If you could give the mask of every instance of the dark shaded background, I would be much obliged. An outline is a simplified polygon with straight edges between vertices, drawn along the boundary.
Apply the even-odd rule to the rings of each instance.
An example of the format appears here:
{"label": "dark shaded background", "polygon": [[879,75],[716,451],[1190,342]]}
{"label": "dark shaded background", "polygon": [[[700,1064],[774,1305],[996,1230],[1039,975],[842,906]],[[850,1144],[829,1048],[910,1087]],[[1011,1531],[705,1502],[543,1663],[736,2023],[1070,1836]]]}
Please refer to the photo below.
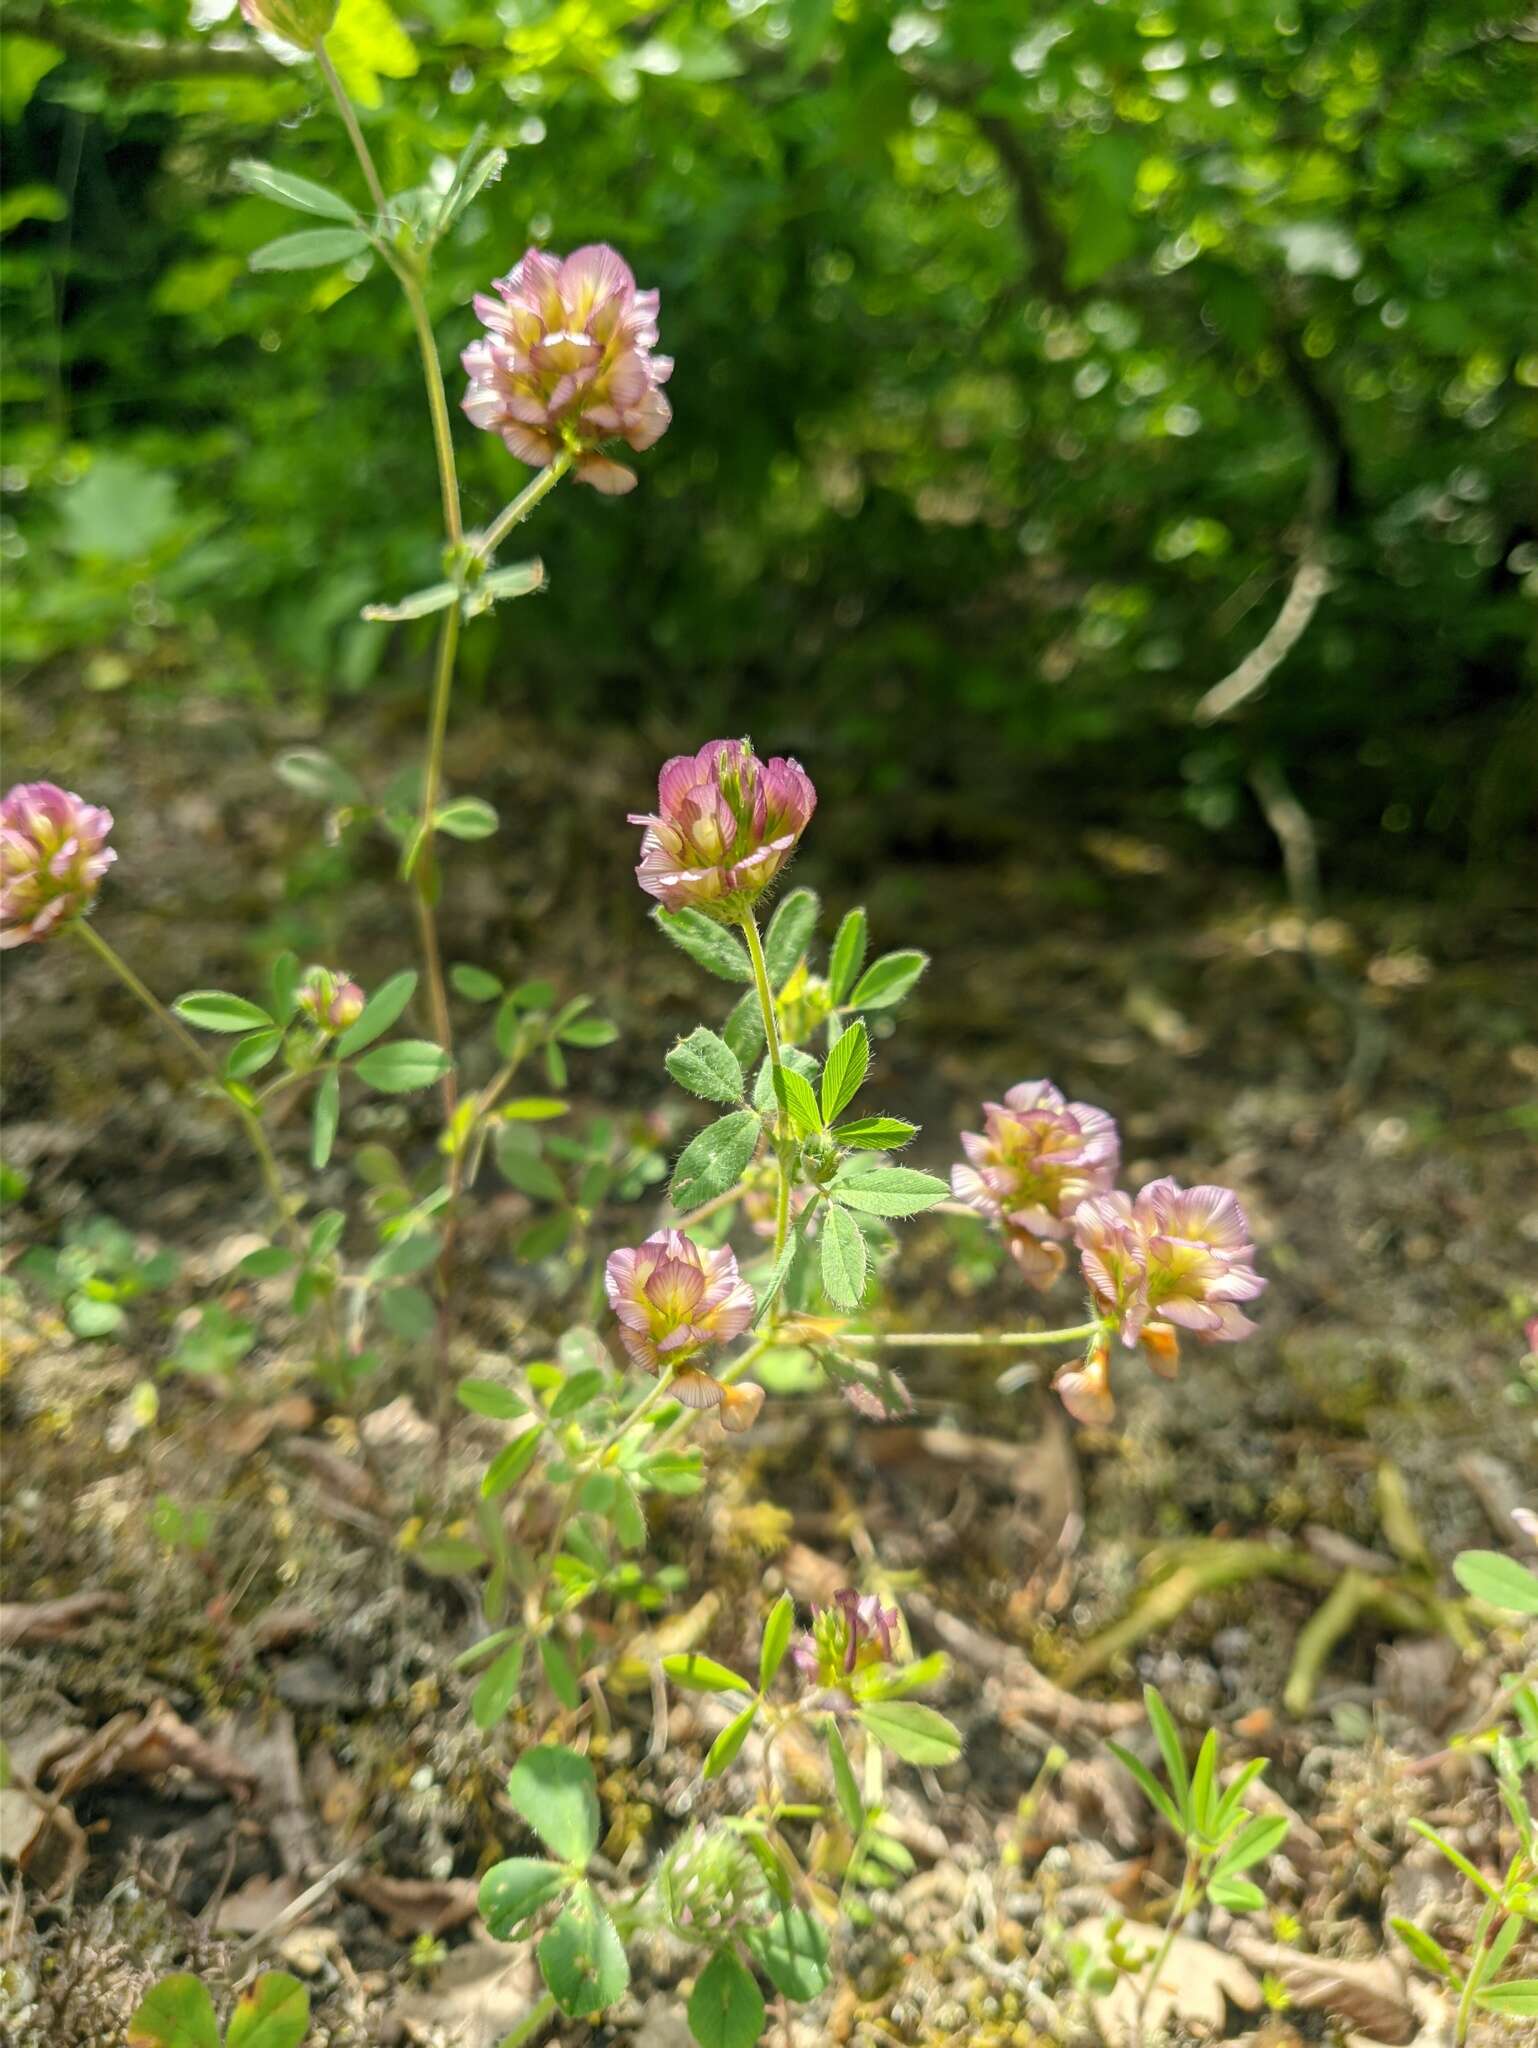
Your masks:
{"label": "dark shaded background", "polygon": [[[1480,6],[1416,6],[1071,5],[1028,19],[1008,0],[908,9],[816,0],[775,7],[430,3],[395,20],[380,0],[345,0],[338,51],[392,190],[441,174],[479,122],[512,153],[443,256],[433,300],[446,353],[473,333],[468,297],[536,238],[558,248],[607,237],[661,290],[677,420],[623,503],[565,487],[532,529],[551,587],[469,634],[464,692],[575,737],[596,717],[683,741],[734,728],[818,756],[823,786],[868,798],[872,835],[889,849],[973,856],[1021,824],[1214,834],[1222,858],[1273,865],[1277,853],[1250,784],[1255,768],[1297,795],[1352,886],[1415,890],[1507,862],[1529,835],[1538,746],[1531,662],[1538,381],[1533,285],[1538,66],[1529,32]],[[358,178],[308,65],[267,63],[242,25],[191,26],[179,5],[10,9],[5,77],[8,657],[27,687],[114,717],[119,690],[311,705],[368,694],[415,713],[432,621],[393,630],[358,622],[360,605],[434,580],[436,495],[410,331],[388,278],[331,271],[248,275],[244,257],[304,219],[232,187],[230,161],[253,154],[352,192]],[[1263,639],[1305,560],[1326,565],[1332,586],[1267,684],[1227,720],[1194,722],[1199,701]],[[471,520],[488,518],[526,473],[465,424],[459,440]],[[163,36],[197,69],[166,79],[164,52],[99,39]]]}

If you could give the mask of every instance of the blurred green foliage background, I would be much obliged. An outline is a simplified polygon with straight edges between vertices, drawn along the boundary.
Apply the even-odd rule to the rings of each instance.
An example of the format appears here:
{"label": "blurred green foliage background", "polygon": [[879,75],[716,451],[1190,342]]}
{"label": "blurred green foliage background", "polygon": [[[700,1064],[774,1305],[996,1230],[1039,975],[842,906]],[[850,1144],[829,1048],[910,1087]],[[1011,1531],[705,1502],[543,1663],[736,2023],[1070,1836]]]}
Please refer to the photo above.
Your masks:
{"label": "blurred green foliage background", "polygon": [[[661,296],[676,422],[621,502],[563,487],[539,518],[550,591],[470,630],[466,686],[574,730],[590,719],[652,719],[693,743],[721,728],[840,761],[872,799],[930,784],[965,789],[984,835],[1025,815],[1191,820],[1240,857],[1272,857],[1248,781],[1259,763],[1280,771],[1339,846],[1402,876],[1507,851],[1530,826],[1538,753],[1531,641],[1537,583],[1538,40],[1489,0],[1102,0],[1024,8],[1017,0],[410,0],[343,0],[335,48],[392,191],[443,175],[479,123],[511,156],[440,259],[433,309],[447,356],[473,335],[469,296],[534,242],[614,241]],[[6,657],[26,688],[420,694],[430,620],[394,629],[360,623],[359,606],[435,580],[437,497],[411,333],[392,283],[376,269],[250,275],[246,255],[304,221],[232,186],[229,163],[250,155],[356,193],[358,175],[310,65],[277,61],[221,0],[10,0],[3,57]],[[1262,641],[1305,563],[1330,583],[1285,660],[1229,717],[1200,722],[1202,699]],[[459,424],[471,520],[487,520],[525,476],[496,441]]]}

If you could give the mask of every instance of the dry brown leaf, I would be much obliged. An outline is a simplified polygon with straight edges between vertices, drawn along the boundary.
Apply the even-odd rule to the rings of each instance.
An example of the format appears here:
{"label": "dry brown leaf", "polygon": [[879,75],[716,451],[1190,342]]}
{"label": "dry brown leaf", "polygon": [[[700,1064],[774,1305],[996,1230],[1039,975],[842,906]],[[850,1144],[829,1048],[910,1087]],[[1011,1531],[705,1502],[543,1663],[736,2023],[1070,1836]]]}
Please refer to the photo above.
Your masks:
{"label": "dry brown leaf", "polygon": [[275,1433],[301,1432],[315,1420],[316,1405],[305,1396],[291,1395],[271,1405],[239,1417],[218,1431],[215,1440],[219,1449],[236,1458],[249,1457]]}
{"label": "dry brown leaf", "polygon": [[293,1722],[285,1710],[280,1709],[268,1716],[242,1715],[220,1733],[250,1769],[258,1788],[255,1812],[272,1837],[285,1873],[304,1884],[326,1861],[317,1838],[302,1773]]}
{"label": "dry brown leaf", "polygon": [[424,1449],[436,1444],[439,1433],[437,1427],[420,1413],[408,1396],[404,1395],[364,1415],[358,1425],[360,1437],[373,1448],[386,1452]]}
{"label": "dry brown leaf", "polygon": [[69,1808],[58,1800],[43,1800],[36,1791],[14,1783],[0,1794],[0,1863],[13,1863],[45,1901],[65,1894],[84,1870],[88,1856],[86,1837]]}
{"label": "dry brown leaf", "polygon": [[162,1699],[142,1715],[130,1711],[117,1716],[84,1742],[53,1759],[50,1778],[59,1797],[66,1797],[85,1786],[97,1784],[123,1773],[152,1778],[176,1767],[224,1788],[241,1801],[254,1797],[258,1780],[237,1757],[207,1741],[185,1722]]}
{"label": "dry brown leaf", "polygon": [[251,1936],[263,1934],[301,1894],[302,1886],[288,1875],[275,1878],[259,1875],[251,1878],[238,1890],[226,1896],[213,1916],[213,1926],[218,1932]]}
{"label": "dry brown leaf", "polygon": [[54,1600],[36,1603],[0,1603],[0,1648],[26,1647],[72,1637],[98,1615],[105,1612],[124,1613],[131,1604],[123,1595],[103,1590],[88,1590]]}
{"label": "dry brown leaf", "polygon": [[248,1636],[252,1647],[259,1652],[288,1647],[314,1633],[320,1626],[320,1619],[313,1610],[299,1603],[284,1603],[271,1606],[250,1625]]}
{"label": "dry brown leaf", "polygon": [[424,1880],[394,1878],[379,1872],[361,1871],[344,1878],[340,1887],[386,1919],[391,1933],[399,1938],[423,1932],[435,1935],[464,1924],[477,1913],[478,1886],[470,1879]]}
{"label": "dry brown leaf", "polygon": [[1234,1948],[1255,1968],[1278,1977],[1296,2009],[1327,2012],[1375,2041],[1400,2045],[1414,2040],[1419,2024],[1405,1993],[1404,1978],[1387,1956],[1365,1961],[1342,1961],[1302,1954],[1239,1930],[1234,1935]]}
{"label": "dry brown leaf", "polygon": [[284,1455],[307,1466],[320,1482],[323,1490],[351,1508],[374,1512],[384,1507],[383,1498],[369,1473],[359,1464],[327,1446],[308,1438],[296,1436],[287,1441],[283,1448]]}
{"label": "dry brown leaf", "polygon": [[[1219,2034],[1226,2025],[1226,1999],[1249,2013],[1262,2009],[1263,1988],[1243,1961],[1202,1941],[1177,1934],[1147,2002],[1144,2018],[1145,2038],[1154,2038],[1171,2015]],[[1113,2040],[1131,2042],[1135,2030],[1141,1994],[1163,1936],[1159,1929],[1117,1919],[1096,1918],[1077,1923],[1072,1934],[1103,1950],[1113,1943],[1136,1958],[1141,1966],[1120,1977],[1112,1991],[1095,2001],[1096,2015]]]}

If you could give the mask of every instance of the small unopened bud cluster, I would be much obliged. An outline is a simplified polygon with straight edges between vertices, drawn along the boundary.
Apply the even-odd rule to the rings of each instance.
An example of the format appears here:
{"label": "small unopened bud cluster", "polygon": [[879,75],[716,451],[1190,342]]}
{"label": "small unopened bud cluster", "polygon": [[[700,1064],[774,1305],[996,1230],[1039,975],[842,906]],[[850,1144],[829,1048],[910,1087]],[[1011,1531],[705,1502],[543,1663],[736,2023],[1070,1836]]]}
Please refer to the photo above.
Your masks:
{"label": "small unopened bud cluster", "polygon": [[893,1661],[897,1643],[898,1610],[884,1607],[878,1596],[846,1588],[836,1593],[828,1606],[815,1610],[811,1629],[793,1646],[792,1657],[802,1676],[835,1695],[845,1695],[850,1680],[859,1672]]}
{"label": "small unopened bud cluster", "polygon": [[365,1003],[364,990],[343,971],[316,966],[308,969],[300,984],[297,999],[298,1011],[324,1033],[333,1034],[345,1031],[361,1016]]}
{"label": "small unopened bud cluster", "polygon": [[696,1825],[668,1850],[658,1874],[657,1889],[669,1926],[687,1941],[703,1940],[758,1916],[768,1894],[763,1871],[743,1840],[721,1830],[707,1830]]}

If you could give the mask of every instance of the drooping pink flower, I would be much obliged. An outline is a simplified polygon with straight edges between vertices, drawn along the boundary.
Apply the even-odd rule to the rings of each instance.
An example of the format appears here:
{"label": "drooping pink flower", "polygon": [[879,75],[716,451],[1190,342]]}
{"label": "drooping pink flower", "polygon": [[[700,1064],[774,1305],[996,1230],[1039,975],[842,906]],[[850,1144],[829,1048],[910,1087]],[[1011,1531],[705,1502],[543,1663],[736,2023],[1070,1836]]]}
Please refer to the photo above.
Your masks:
{"label": "drooping pink flower", "polygon": [[788,862],[816,806],[816,790],[796,760],[777,756],[761,762],[746,739],[711,741],[696,754],[670,758],[660,772],[657,814],[630,814],[629,822],[645,827],[636,874],[642,888],[670,910],[696,908],[721,921],[733,920],[752,905]]}
{"label": "drooping pink flower", "polygon": [[0,950],[40,941],[87,910],[116,854],[106,843],[113,824],[112,813],[50,783],[16,784],[0,801]]}
{"label": "drooping pink flower", "polygon": [[856,1672],[893,1660],[899,1616],[896,1608],[884,1608],[877,1594],[862,1595],[848,1587],[835,1593],[830,1604],[814,1612],[812,1626],[792,1648],[793,1660],[803,1675],[836,1692],[842,1692],[846,1680]]}
{"label": "drooping pink flower", "polygon": [[1168,1177],[1145,1185],[1134,1202],[1120,1191],[1081,1203],[1073,1221],[1085,1279],[1100,1309],[1116,1319],[1123,1342],[1130,1347],[1141,1341],[1161,1367],[1174,1366],[1176,1328],[1186,1329],[1203,1342],[1234,1341],[1251,1333],[1254,1326],[1236,1304],[1257,1298],[1268,1283],[1255,1272],[1247,1222],[1233,1192],[1213,1185],[1184,1189]]}
{"label": "drooping pink flower", "polygon": [[1067,1411],[1077,1421],[1090,1427],[1104,1427],[1114,1418],[1115,1408],[1110,1381],[1110,1345],[1100,1336],[1092,1341],[1083,1359],[1060,1369],[1051,1383]]}
{"label": "drooping pink flower", "polygon": [[361,1016],[365,1003],[364,991],[342,970],[329,970],[321,965],[308,969],[298,991],[297,1004],[299,1011],[322,1030],[331,1033],[344,1031]]}
{"label": "drooping pink flower", "polygon": [[1121,1155],[1117,1127],[1107,1113],[1084,1103],[1069,1103],[1051,1081],[1025,1081],[1008,1090],[1002,1103],[984,1103],[984,1131],[960,1134],[969,1161],[952,1167],[951,1182],[955,1197],[1001,1225],[1010,1250],[1030,1284],[1045,1291],[1063,1271],[1067,1258],[1061,1242],[1071,1234],[1073,1214],[1082,1201],[1111,1190]]}
{"label": "drooping pink flower", "polygon": [[750,1325],[756,1309],[755,1295],[739,1273],[736,1258],[728,1246],[706,1251],[680,1230],[662,1230],[637,1247],[614,1250],[605,1266],[605,1287],[626,1350],[633,1361],[655,1375],[673,1368],[672,1392],[689,1408],[719,1409],[723,1427],[748,1428],[762,1404],[763,1390],[752,1384],[726,1388],[698,1362],[711,1349],[732,1341]]}
{"label": "drooping pink flower", "polygon": [[572,451],[576,478],[607,494],[627,493],[637,483],[634,471],[599,452],[604,443],[620,439],[637,453],[655,444],[673,417],[661,389],[673,370],[672,358],[654,354],[659,293],[638,290],[632,272],[613,249],[601,243],[580,248],[564,259],[531,247],[507,276],[493,281],[493,292],[475,295],[474,307],[487,333],[464,349],[461,360],[470,381],[462,408],[477,426],[500,434],[513,456],[535,467],[547,467],[562,450]]}

